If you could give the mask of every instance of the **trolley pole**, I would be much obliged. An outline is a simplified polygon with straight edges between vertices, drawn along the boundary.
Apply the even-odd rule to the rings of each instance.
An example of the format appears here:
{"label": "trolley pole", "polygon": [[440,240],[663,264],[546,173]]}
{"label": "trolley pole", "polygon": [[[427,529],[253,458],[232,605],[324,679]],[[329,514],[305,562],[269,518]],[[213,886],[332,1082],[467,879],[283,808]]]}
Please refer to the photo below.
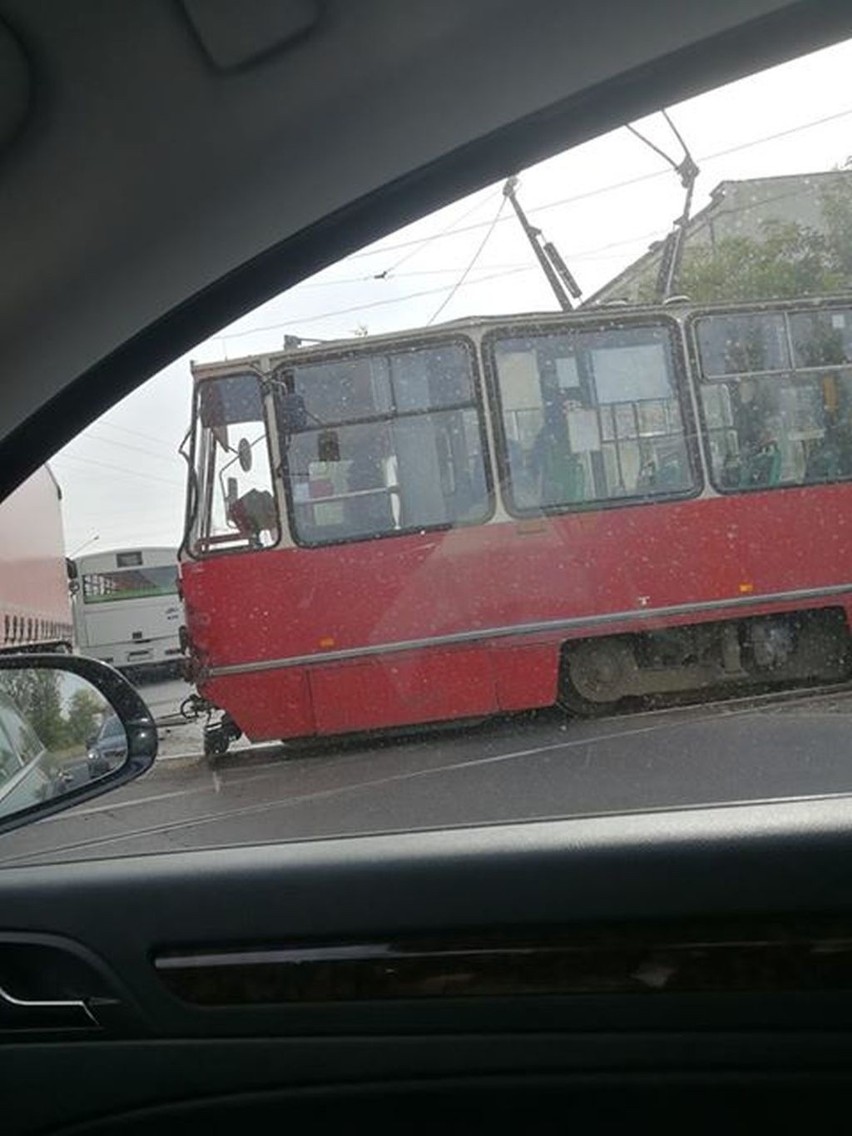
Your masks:
{"label": "trolley pole", "polygon": [[508,178],[503,188],[503,194],[509,200],[547,280],[559,304],[563,311],[573,311],[571,297],[578,299],[583,293],[553,243],[544,241],[541,231],[530,224],[516,196],[518,178],[513,176]]}

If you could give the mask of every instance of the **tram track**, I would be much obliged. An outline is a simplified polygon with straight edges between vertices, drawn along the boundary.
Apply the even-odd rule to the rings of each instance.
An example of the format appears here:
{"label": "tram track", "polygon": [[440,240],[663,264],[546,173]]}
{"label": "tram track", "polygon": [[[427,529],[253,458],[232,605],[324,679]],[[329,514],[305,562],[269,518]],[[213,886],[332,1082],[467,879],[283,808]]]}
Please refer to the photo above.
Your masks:
{"label": "tram track", "polygon": [[[496,771],[577,753],[583,759],[564,769],[587,770],[590,762],[608,761],[610,752],[636,740],[637,755],[673,745],[677,737],[716,723],[762,715],[768,710],[795,708],[798,703],[819,706],[852,693],[852,683],[835,683],[750,695],[614,715],[594,723],[554,719],[554,711],[538,715],[539,732],[535,744],[517,746],[517,726],[512,736],[487,727],[466,731],[456,728],[452,741],[453,761],[440,760],[447,753],[437,737],[433,746],[348,747],[326,762],[311,756],[246,763],[242,770],[233,756],[211,782],[211,772],[201,767],[196,782],[171,791],[104,803],[38,826],[41,833],[66,836],[51,847],[47,844],[4,857],[4,864],[76,854],[118,854],[132,842],[160,840],[171,847],[181,836],[272,814],[291,815],[298,809],[339,808],[347,797],[366,793],[375,801],[409,784],[434,780],[442,795],[459,775],[465,780],[491,768],[495,778],[507,776]],[[121,821],[121,830],[92,834],[90,825],[100,817],[104,823]],[[141,819],[148,809],[147,823],[133,823],[134,812]],[[235,807],[235,796],[255,798]],[[427,801],[434,791],[421,795]],[[649,741],[658,734],[660,742]]]}

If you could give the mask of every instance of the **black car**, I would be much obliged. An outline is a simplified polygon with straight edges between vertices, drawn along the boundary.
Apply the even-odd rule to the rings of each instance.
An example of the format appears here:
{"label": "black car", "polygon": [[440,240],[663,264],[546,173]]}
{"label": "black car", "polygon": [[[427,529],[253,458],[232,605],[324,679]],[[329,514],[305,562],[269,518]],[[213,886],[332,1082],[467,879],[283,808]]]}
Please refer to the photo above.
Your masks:
{"label": "black car", "polygon": [[87,749],[87,762],[90,779],[94,779],[105,775],[117,768],[125,761],[127,752],[127,740],[124,727],[116,715],[112,714],[105,718],[96,736],[90,740]]}

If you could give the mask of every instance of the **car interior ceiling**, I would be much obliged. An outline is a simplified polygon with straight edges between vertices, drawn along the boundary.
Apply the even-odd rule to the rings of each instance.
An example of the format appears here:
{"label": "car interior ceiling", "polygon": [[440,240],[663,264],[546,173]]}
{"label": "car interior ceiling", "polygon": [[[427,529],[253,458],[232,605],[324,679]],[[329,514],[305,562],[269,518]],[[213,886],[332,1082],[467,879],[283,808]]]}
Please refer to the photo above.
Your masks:
{"label": "car interior ceiling", "polygon": [[[841,797],[190,852],[0,869],[0,975],[18,975],[32,1002],[48,1005],[73,993],[95,1005],[98,1025],[0,1013],[2,1124],[9,1133],[261,1130],[274,1124],[480,1131],[502,1123],[543,1131],[674,1122],[698,1130],[808,1118],[845,1104],[852,1033],[850,813]],[[25,105],[6,145],[0,177],[0,238],[15,269],[0,304],[4,348],[0,497],[107,408],[203,336],[349,251],[502,174],[662,103],[852,34],[849,4],[819,0],[727,0],[647,4],[493,0],[285,4],[276,24],[266,3],[153,2],[140,5],[0,0],[0,23],[24,60]],[[327,989],[323,950],[364,944],[417,965],[395,991],[368,968]],[[270,950],[265,978],[290,992],[278,1003],[253,993],[253,978],[217,997],[222,953]],[[447,951],[492,959],[473,998],[427,994]],[[678,952],[699,943],[703,968],[691,987],[662,993],[650,977],[638,994],[634,975],[642,962],[677,969]],[[557,948],[570,960],[584,951],[585,971],[547,962]],[[313,986],[291,979],[302,961],[320,968]],[[831,955],[833,966],[814,971],[813,958]]]}

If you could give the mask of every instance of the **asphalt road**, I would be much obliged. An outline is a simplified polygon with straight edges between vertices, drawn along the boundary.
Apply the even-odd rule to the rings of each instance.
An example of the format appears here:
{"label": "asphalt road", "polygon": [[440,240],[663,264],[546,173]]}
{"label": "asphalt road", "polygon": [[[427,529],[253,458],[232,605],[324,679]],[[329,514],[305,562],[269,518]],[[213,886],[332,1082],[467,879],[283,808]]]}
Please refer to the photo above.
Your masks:
{"label": "asphalt road", "polygon": [[[212,766],[199,757],[200,728],[168,725],[161,730],[161,756],[149,774],[123,790],[0,838],[0,866],[329,836],[619,812],[852,792],[852,691],[777,695],[630,714],[593,721],[570,720],[554,710],[407,738],[338,741],[308,749],[279,746],[239,748]],[[170,722],[185,689],[176,682],[141,688],[158,719]]]}

